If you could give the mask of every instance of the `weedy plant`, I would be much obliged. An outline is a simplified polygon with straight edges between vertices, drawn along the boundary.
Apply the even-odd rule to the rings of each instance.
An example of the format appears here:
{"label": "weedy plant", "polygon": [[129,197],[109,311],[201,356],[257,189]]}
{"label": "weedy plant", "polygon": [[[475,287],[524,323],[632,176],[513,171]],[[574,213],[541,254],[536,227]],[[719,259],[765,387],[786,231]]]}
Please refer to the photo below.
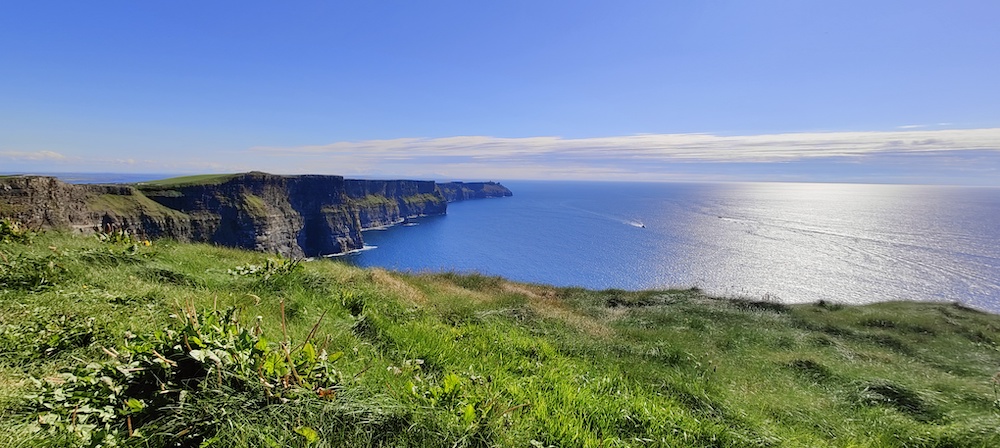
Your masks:
{"label": "weedy plant", "polygon": [[115,244],[131,245],[134,244],[142,244],[149,245],[147,241],[141,240],[135,237],[132,233],[125,229],[116,229],[112,230],[104,231],[95,234],[99,241]]}
{"label": "weedy plant", "polygon": [[70,349],[89,346],[94,339],[97,327],[95,318],[76,315],[54,315],[41,308],[25,310],[20,320],[8,322],[0,321],[0,364],[17,365],[29,362],[41,355],[48,358]]}
{"label": "weedy plant", "polygon": [[262,283],[268,283],[276,279],[286,277],[302,271],[301,260],[279,257],[277,258],[269,258],[265,260],[264,264],[246,264],[226,271],[231,275],[255,278]]}
{"label": "weedy plant", "polygon": [[[27,397],[39,414],[33,429],[73,437],[83,446],[111,446],[140,442],[158,446],[167,445],[190,446],[210,442],[221,421],[235,413],[257,411],[274,404],[286,404],[304,399],[334,399],[343,382],[341,374],[333,365],[342,352],[331,354],[309,342],[313,335],[295,346],[285,334],[281,340],[272,341],[265,337],[257,319],[250,325],[240,322],[238,308],[201,312],[186,309],[172,326],[141,335],[127,334],[124,343],[117,349],[105,348],[108,360],[70,367],[50,378],[34,379],[35,392]],[[295,431],[307,439],[316,431],[299,424]]]}
{"label": "weedy plant", "polygon": [[0,219],[0,243],[11,243],[30,244],[33,240],[36,234],[19,221],[7,218]]}

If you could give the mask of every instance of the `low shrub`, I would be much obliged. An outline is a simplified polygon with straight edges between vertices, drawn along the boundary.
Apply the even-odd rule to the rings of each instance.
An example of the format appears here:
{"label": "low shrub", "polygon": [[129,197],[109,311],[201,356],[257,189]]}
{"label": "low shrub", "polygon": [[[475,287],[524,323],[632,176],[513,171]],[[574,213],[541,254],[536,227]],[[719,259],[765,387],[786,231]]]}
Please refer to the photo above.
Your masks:
{"label": "low shrub", "polygon": [[[156,446],[194,446],[209,440],[227,418],[249,412],[255,412],[273,405],[292,405],[301,400],[320,399],[333,400],[342,385],[341,373],[332,366],[342,353],[329,354],[306,340],[294,346],[287,338],[273,342],[263,335],[258,321],[251,325],[240,323],[238,309],[230,308],[222,311],[185,312],[174,325],[142,335],[128,335],[119,349],[106,349],[108,360],[67,368],[54,377],[34,380],[35,390],[27,397],[38,414],[34,430],[72,435],[85,446],[113,446],[117,444],[139,442]],[[289,422],[288,426],[307,439],[314,433],[311,428]]]}
{"label": "low shrub", "polygon": [[149,240],[138,238],[130,231],[123,229],[113,229],[100,232],[96,234],[98,240],[115,245],[124,245],[128,246],[133,245],[140,245],[149,246],[152,244]]}
{"label": "low shrub", "polygon": [[99,330],[93,317],[86,317],[65,314],[55,315],[41,308],[36,308],[23,312],[19,319],[8,322],[0,321],[0,364],[17,365],[30,362],[40,356],[48,358],[68,350],[90,346]]}
{"label": "low shrub", "polygon": [[323,280],[313,278],[305,274],[302,260],[280,257],[266,259],[263,264],[255,264],[251,263],[235,267],[227,271],[230,275],[248,278],[253,280],[251,288],[257,290],[270,290],[274,291],[292,289],[317,289],[322,288]]}
{"label": "low shrub", "polygon": [[277,258],[267,258],[264,264],[248,264],[236,267],[227,271],[230,275],[256,278],[263,282],[294,274],[302,270],[301,261],[297,259]]}
{"label": "low shrub", "polygon": [[30,244],[35,236],[35,233],[18,221],[9,218],[0,219],[0,243],[11,243]]}

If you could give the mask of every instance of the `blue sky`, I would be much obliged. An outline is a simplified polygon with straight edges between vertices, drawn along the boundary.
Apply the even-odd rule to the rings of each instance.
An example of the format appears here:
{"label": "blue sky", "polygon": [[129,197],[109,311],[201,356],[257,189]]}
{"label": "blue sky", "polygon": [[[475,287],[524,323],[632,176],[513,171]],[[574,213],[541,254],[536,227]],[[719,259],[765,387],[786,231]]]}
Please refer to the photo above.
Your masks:
{"label": "blue sky", "polygon": [[769,180],[1000,184],[1000,26],[1000,1],[541,1],[444,1],[321,2],[191,1],[9,2],[0,8],[0,172],[227,172],[253,170],[371,176],[492,179]]}

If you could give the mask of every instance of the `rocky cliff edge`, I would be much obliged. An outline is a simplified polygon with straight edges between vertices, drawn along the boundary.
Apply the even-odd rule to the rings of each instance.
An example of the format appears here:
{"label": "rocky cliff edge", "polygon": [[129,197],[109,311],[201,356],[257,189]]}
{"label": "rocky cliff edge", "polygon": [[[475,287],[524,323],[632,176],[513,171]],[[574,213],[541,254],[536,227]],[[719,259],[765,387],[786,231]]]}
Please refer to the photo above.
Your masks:
{"label": "rocky cliff edge", "polygon": [[413,217],[446,214],[447,202],[469,199],[510,196],[511,191],[494,182],[437,184],[431,181],[395,180],[356,180],[327,175],[281,176],[258,172],[240,174],[197,176],[134,184],[94,185],[69,184],[48,176],[0,176],[0,217],[13,218],[35,228],[67,229],[80,232],[124,230],[150,238],[170,238],[182,241],[203,242],[293,256],[314,256],[341,253],[362,248],[364,244],[361,231],[368,228],[391,225]]}

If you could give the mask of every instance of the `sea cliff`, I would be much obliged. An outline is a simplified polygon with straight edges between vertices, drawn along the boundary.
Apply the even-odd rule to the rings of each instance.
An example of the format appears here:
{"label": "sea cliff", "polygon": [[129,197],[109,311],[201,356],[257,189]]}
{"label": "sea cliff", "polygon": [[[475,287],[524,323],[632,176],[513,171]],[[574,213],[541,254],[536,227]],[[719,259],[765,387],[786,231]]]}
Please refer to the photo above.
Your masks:
{"label": "sea cliff", "polygon": [[453,202],[471,199],[475,199],[494,198],[512,196],[512,192],[501,184],[494,182],[448,182],[448,183],[438,183],[438,189],[448,202]]}
{"label": "sea cliff", "polygon": [[478,198],[510,196],[510,191],[497,183],[457,183],[437,184],[431,181],[395,180],[359,180],[327,175],[282,176],[258,172],[231,175],[198,176],[135,184],[89,185],[70,184],[48,176],[12,176],[0,178],[0,217],[13,218],[35,228],[66,229],[81,232],[124,230],[150,238],[171,238],[181,241],[203,242],[293,256],[313,256],[341,253],[362,248],[364,244],[361,230],[390,225],[418,216],[446,214],[447,202]]}

